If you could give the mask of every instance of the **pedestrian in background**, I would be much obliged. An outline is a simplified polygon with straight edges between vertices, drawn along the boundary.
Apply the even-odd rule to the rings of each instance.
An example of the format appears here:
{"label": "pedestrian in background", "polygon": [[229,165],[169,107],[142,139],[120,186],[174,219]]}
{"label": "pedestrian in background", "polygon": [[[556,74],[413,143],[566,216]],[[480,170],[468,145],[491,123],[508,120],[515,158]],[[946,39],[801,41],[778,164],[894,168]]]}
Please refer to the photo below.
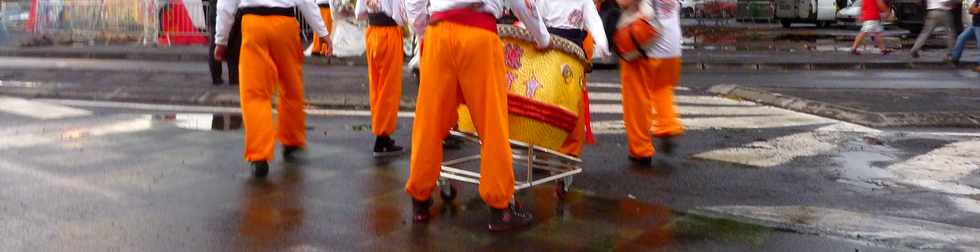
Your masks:
{"label": "pedestrian in background", "polygon": [[886,55],[892,51],[886,47],[882,34],[883,30],[882,19],[882,13],[890,13],[890,9],[884,0],[863,0],[861,6],[861,10],[860,19],[862,23],[861,31],[859,32],[854,41],[851,50],[851,54],[856,55],[860,55],[858,48],[862,43],[868,33],[871,33],[874,41],[879,49],[881,54]]}
{"label": "pedestrian in background", "polygon": [[218,86],[225,82],[222,78],[223,72],[222,65],[222,61],[226,62],[228,69],[228,84],[234,86],[239,85],[238,70],[239,55],[241,44],[241,16],[236,14],[228,39],[228,50],[223,60],[215,60],[214,53],[216,47],[215,38],[214,39],[217,14],[217,4],[218,0],[207,0],[205,7],[207,31],[209,35],[209,68],[211,75],[213,85]]}
{"label": "pedestrian in background", "polygon": [[[943,27],[950,33],[946,40],[946,49],[950,50],[954,47],[955,41],[954,17],[952,11],[952,7],[955,1],[947,0],[926,0],[927,6],[927,14],[924,26],[920,32],[911,50],[911,56],[918,59],[921,48],[925,45],[926,41],[938,27]],[[948,52],[945,60],[951,60],[951,56]]]}
{"label": "pedestrian in background", "polygon": [[355,8],[355,18],[359,20],[367,20],[369,25],[365,33],[366,49],[366,56],[368,65],[369,93],[372,132],[376,137],[373,151],[375,157],[388,156],[401,153],[404,147],[396,145],[394,140],[390,136],[396,129],[398,113],[402,94],[402,67],[404,62],[403,41],[404,33],[402,27],[405,23],[403,0],[357,0]]}
{"label": "pedestrian in background", "polygon": [[[975,0],[972,6],[967,10],[972,16],[972,25],[966,28],[958,37],[952,52],[952,60],[954,64],[959,64],[963,52],[967,41],[971,39],[975,39],[978,48],[980,48],[980,0]],[[978,65],[974,70],[980,73],[980,59],[978,59]]]}
{"label": "pedestrian in background", "polygon": [[623,112],[630,160],[640,165],[649,165],[655,153],[650,135],[660,140],[659,149],[666,154],[671,154],[674,145],[673,138],[682,135],[684,130],[679,120],[674,102],[674,89],[678,82],[681,74],[682,39],[679,14],[680,4],[675,0],[616,0],[623,10],[617,25],[617,30],[613,36],[620,57]]}
{"label": "pedestrian in background", "polygon": [[[321,38],[323,42],[329,46],[329,34],[319,13],[317,5],[311,0],[219,0],[215,38],[216,47],[214,55],[217,60],[224,60],[227,54],[230,30],[234,22],[233,17],[241,15],[242,42],[241,49],[241,73],[240,104],[243,116],[245,137],[244,158],[250,163],[255,177],[265,177],[269,170],[268,162],[272,159],[277,138],[283,146],[283,156],[286,161],[295,161],[297,155],[306,145],[302,64],[303,66],[303,48],[299,37],[300,27],[295,16],[297,7],[307,23]],[[278,97],[276,122],[273,122],[272,103],[271,99],[276,92]]]}

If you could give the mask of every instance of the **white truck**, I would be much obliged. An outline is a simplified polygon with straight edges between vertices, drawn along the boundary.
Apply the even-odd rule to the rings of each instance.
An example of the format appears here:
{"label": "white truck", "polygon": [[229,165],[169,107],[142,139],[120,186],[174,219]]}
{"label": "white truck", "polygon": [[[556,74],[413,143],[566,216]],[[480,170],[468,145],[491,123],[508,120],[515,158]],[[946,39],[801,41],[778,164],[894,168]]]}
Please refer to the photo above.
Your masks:
{"label": "white truck", "polygon": [[836,22],[836,16],[838,9],[837,4],[835,0],[775,0],[776,6],[775,17],[785,28],[789,28],[794,23],[811,23],[815,24],[819,27],[827,27]]}

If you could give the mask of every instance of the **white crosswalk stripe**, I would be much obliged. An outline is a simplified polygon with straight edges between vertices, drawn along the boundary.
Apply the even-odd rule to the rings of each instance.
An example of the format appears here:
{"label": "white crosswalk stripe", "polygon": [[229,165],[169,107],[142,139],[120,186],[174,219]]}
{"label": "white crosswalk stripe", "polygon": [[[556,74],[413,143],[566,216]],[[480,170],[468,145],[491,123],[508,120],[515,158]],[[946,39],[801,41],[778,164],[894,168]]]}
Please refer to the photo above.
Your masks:
{"label": "white crosswalk stripe", "polygon": [[60,105],[34,101],[20,98],[10,97],[4,97],[0,96],[0,112],[4,112],[38,119],[55,119],[73,117],[87,116],[92,114],[91,111],[65,106]]}

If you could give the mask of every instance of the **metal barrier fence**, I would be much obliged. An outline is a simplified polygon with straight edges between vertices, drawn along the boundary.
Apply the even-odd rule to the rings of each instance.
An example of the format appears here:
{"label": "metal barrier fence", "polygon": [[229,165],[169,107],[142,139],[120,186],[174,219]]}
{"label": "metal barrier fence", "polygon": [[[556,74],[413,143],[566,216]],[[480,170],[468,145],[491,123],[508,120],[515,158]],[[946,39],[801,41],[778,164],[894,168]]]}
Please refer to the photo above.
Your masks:
{"label": "metal barrier fence", "polygon": [[[86,43],[115,43],[136,42],[145,45],[156,45],[165,46],[195,44],[206,44],[212,32],[208,27],[215,20],[209,2],[217,0],[34,0],[29,13],[30,17],[25,25],[27,30],[36,34],[54,36],[63,42]],[[313,39],[313,32],[303,19],[302,15],[297,11],[296,15],[301,27],[301,36],[304,41]]]}

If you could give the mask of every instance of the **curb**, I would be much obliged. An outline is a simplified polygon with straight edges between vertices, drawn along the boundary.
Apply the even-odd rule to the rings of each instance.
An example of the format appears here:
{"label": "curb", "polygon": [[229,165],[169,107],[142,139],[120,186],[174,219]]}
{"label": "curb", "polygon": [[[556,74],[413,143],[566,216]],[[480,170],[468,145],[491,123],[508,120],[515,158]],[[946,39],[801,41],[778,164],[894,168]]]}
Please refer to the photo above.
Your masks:
{"label": "curb", "polygon": [[[206,53],[175,53],[146,51],[136,52],[89,51],[28,49],[24,50],[5,48],[0,48],[0,56],[7,57],[28,57],[51,58],[69,58],[92,59],[138,60],[172,62],[187,61],[195,61],[206,62],[209,58]],[[332,57],[328,58],[320,57],[305,57],[305,64],[323,65],[367,66],[366,57],[361,56],[359,57]]]}
{"label": "curb", "polygon": [[980,111],[972,112],[887,112],[883,113],[866,111],[854,108],[805,99],[762,90],[726,84],[727,85],[716,85],[709,88],[708,92],[713,94],[756,102],[762,104],[835,119],[866,126],[879,128],[898,127],[945,127],[968,128],[980,128]]}

